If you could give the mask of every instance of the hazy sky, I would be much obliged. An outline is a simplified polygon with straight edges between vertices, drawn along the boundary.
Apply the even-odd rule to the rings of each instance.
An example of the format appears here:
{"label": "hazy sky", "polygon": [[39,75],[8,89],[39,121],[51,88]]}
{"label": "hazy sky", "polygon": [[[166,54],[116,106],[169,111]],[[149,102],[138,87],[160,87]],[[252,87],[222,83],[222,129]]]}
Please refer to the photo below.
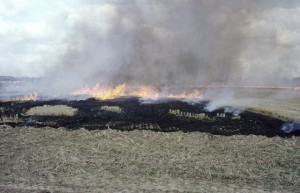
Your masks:
{"label": "hazy sky", "polygon": [[[81,45],[80,39],[75,43],[70,38],[76,38],[76,30],[82,22],[86,25],[95,25],[98,33],[105,36],[111,32],[112,24],[111,18],[117,17],[118,14],[115,8],[117,4],[130,4],[131,0],[126,1],[108,0],[6,0],[0,0],[0,75],[23,76],[41,76],[46,75],[50,68],[52,71],[54,66],[60,66],[64,61],[65,55],[72,49],[81,49],[85,47]],[[300,1],[296,0],[278,1],[272,0],[262,1],[254,10],[240,7],[236,11],[245,16],[245,25],[239,30],[238,37],[242,34],[243,46],[235,60],[246,70],[238,71],[243,75],[248,76],[248,72],[257,72],[266,71],[266,76],[275,76],[275,73],[281,73],[282,78],[283,76],[296,77],[300,75]],[[137,9],[141,9],[144,15],[148,13],[144,8],[144,4],[150,4],[151,0],[145,1],[141,0],[137,0],[138,4]],[[129,18],[127,13],[127,20],[122,20],[124,26],[124,21],[127,27],[135,27],[133,23]],[[229,31],[224,31],[225,37],[227,32],[231,35],[228,36],[229,41],[237,41],[241,38],[234,39],[232,35],[235,32]],[[208,0],[203,0],[203,4],[217,4],[224,1]],[[162,27],[156,31],[162,36],[167,33]],[[176,0],[168,2],[180,2],[185,3],[194,0]],[[227,0],[234,5],[234,0]],[[222,22],[222,14],[220,17],[220,22]],[[252,6],[256,6],[253,0]],[[99,63],[96,65],[108,65]],[[255,73],[250,73],[252,74],[255,79]],[[152,1],[154,4],[159,1]],[[273,70],[275,66],[278,70]],[[165,18],[168,16],[161,16]]]}

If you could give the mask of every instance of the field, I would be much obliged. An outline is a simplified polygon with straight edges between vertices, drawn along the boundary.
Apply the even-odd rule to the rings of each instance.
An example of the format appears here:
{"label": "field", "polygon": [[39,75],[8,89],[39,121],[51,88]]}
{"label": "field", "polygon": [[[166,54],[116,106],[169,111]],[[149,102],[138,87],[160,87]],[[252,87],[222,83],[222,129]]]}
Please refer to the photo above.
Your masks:
{"label": "field", "polygon": [[299,189],[300,139],[294,137],[285,139],[278,137],[269,138],[260,136],[217,136],[201,133],[185,133],[181,132],[165,133],[146,131],[138,131],[122,132],[113,130],[89,131],[82,129],[74,131],[68,131],[63,128],[33,128],[29,127],[13,128],[3,125],[0,129],[1,169],[0,180],[2,190],[21,190],[59,192],[116,192],[120,191],[129,192],[226,192],[267,192],[271,191],[288,192],[295,192]]}
{"label": "field", "polygon": [[269,116],[280,119],[286,121],[300,121],[300,100],[292,100],[288,102],[281,100],[273,101],[265,100],[261,100],[256,103],[257,104],[250,105],[248,106],[248,110],[255,112],[256,112]]}
{"label": "field", "polygon": [[244,90],[236,92],[237,97],[243,98],[247,96],[255,100],[253,100],[247,104],[242,104],[241,106],[253,112],[255,112],[286,121],[295,121],[300,120],[300,92],[298,91],[281,90],[275,89],[260,89],[250,90],[252,89],[246,91]]}
{"label": "field", "polygon": [[258,103],[248,107],[251,112],[246,111],[238,116],[232,116],[222,111],[207,113],[196,107],[190,106],[180,102],[170,102],[165,104],[143,105],[137,105],[135,100],[109,101],[105,102],[90,100],[82,101],[17,102],[13,103],[9,102],[1,103],[0,136],[0,192],[34,192],[39,193],[56,192],[195,192],[297,192],[300,187],[300,140],[299,135],[281,133],[281,125],[288,120],[296,120],[291,115],[297,117],[300,110],[298,97],[292,97],[288,100],[278,99],[268,100],[260,95],[265,96],[271,92],[257,93],[257,99]]}

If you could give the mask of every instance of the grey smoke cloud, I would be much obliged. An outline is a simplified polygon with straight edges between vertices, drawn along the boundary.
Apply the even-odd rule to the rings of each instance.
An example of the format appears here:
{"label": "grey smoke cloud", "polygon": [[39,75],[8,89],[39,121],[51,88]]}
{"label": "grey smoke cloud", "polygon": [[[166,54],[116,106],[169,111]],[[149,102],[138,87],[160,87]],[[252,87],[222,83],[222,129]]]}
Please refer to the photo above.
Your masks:
{"label": "grey smoke cloud", "polygon": [[[279,83],[283,79],[300,76],[299,54],[300,30],[300,2],[296,0],[279,1],[257,0],[250,1],[246,0],[167,0],[163,1],[159,0],[104,0],[98,1],[94,0],[82,1],[78,0],[73,5],[71,0],[63,6],[58,5],[58,0],[55,4],[56,9],[60,7],[61,11],[52,25],[59,29],[46,38],[55,41],[55,45],[45,47],[46,53],[41,53],[39,46],[36,55],[36,60],[29,62],[41,63],[37,71],[47,78],[38,86],[38,90],[60,93],[67,93],[88,84],[93,85],[97,83],[105,84],[125,82],[135,84],[148,84],[158,86],[194,86],[206,84],[272,84]],[[28,53],[32,50],[29,43],[38,41],[25,38],[24,45],[20,48],[22,52]],[[23,71],[27,71],[32,73],[32,68],[24,67]],[[0,72],[8,71],[1,65]],[[29,58],[33,60],[34,56],[24,55]],[[37,40],[42,42],[45,38],[41,37]],[[43,67],[42,62],[48,64]],[[10,62],[6,58],[6,63]]]}
{"label": "grey smoke cloud", "polygon": [[[300,70],[298,51],[299,51],[298,40],[300,36],[299,22],[296,16],[300,16],[299,8],[294,7],[296,1],[273,1],[240,1],[192,0],[152,1],[136,0],[134,1],[106,1],[106,4],[91,4],[82,6],[74,15],[69,16],[68,20],[72,25],[72,29],[67,40],[68,47],[63,57],[58,69],[54,69],[54,74],[58,82],[65,82],[70,89],[90,83],[118,83],[122,82],[144,84],[150,84],[160,86],[169,85],[186,86],[203,84],[226,83],[250,83],[254,81],[262,84],[267,83],[278,82],[282,79],[299,76]],[[293,15],[293,20],[287,19],[286,15]]]}

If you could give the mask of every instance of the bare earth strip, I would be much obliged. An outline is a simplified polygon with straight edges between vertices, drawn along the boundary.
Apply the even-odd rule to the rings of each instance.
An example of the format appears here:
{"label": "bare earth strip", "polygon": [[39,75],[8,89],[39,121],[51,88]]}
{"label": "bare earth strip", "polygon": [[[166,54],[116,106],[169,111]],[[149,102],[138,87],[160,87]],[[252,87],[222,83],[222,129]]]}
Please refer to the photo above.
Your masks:
{"label": "bare earth strip", "polygon": [[0,192],[116,192],[120,191],[129,192],[272,192],[295,192],[299,190],[300,184],[300,141],[299,137],[285,138],[256,136],[252,135],[248,136],[217,136],[201,133],[185,133],[181,132],[167,133],[161,133],[146,131],[121,132],[113,130],[87,131],[83,129],[74,131],[68,131],[63,128],[56,129],[48,127],[44,128],[34,128],[28,127],[14,128],[6,126],[0,126]]}

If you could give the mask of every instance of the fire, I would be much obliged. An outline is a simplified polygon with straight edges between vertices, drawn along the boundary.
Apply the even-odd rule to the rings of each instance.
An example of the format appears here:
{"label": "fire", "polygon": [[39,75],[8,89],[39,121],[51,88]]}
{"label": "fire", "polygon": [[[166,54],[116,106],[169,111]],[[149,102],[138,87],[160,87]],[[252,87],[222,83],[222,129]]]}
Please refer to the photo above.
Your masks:
{"label": "fire", "polygon": [[182,99],[193,98],[202,99],[203,97],[202,93],[200,89],[195,89],[189,92],[173,93],[170,90],[172,89],[165,89],[161,90],[155,87],[146,85],[136,86],[128,86],[128,85],[124,83],[119,85],[113,86],[115,85],[111,85],[108,87],[103,87],[98,84],[96,84],[96,86],[92,88],[88,87],[84,87],[71,93],[71,94],[76,95],[88,95],[98,100],[105,100],[114,99],[120,97],[133,96],[148,99],[156,100],[160,98],[165,98]]}
{"label": "fire", "polygon": [[35,93],[22,97],[18,97],[4,100],[5,101],[34,101],[38,100],[38,95]]}

